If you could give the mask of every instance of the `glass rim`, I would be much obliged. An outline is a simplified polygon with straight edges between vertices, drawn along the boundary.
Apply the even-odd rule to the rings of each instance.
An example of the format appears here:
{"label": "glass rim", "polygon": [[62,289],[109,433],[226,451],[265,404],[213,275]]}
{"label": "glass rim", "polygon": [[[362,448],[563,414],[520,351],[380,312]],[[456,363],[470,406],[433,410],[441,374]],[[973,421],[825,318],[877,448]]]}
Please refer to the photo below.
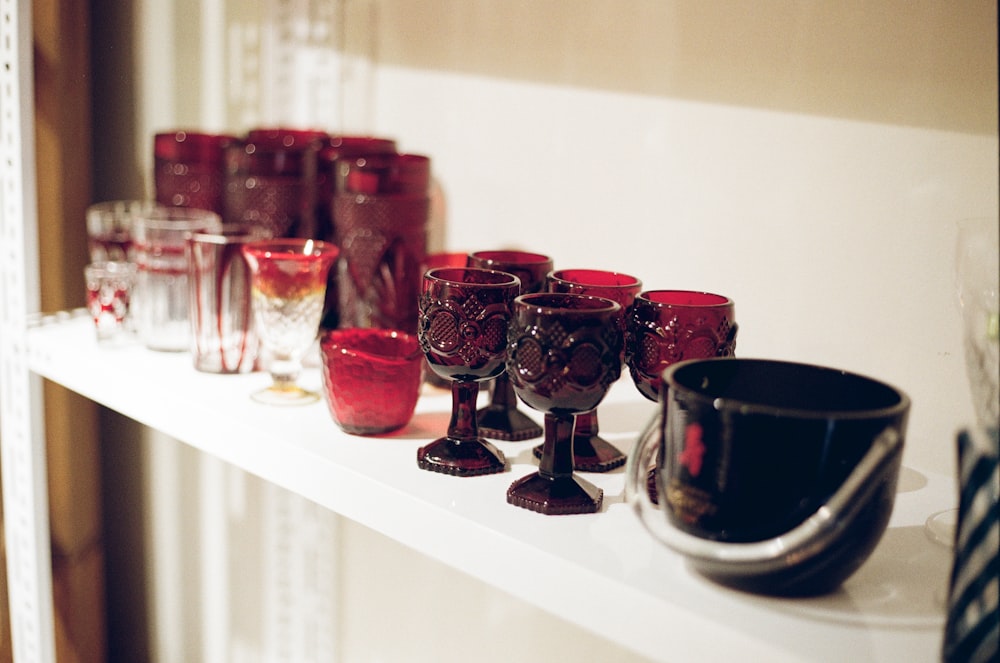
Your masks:
{"label": "glass rim", "polygon": [[137,271],[137,263],[128,261],[117,261],[110,260],[106,261],[98,261],[89,263],[84,266],[84,273],[97,272],[103,272],[111,274],[124,273],[133,273]]}
{"label": "glass rim", "polygon": [[[595,295],[570,293],[536,292],[520,295],[514,299],[513,306],[529,308],[533,310],[557,312],[561,314],[581,314],[608,313],[615,314],[622,310],[622,305],[612,299]],[[574,308],[538,302],[554,301],[558,299],[580,301],[589,300],[587,308]]]}
{"label": "glass rim", "polygon": [[221,245],[243,243],[271,239],[272,237],[267,229],[250,227],[242,224],[231,224],[223,224],[220,231],[208,230],[201,230],[192,232],[188,239],[192,242]]}
{"label": "glass rim", "polygon": [[472,259],[486,261],[499,264],[506,264],[514,266],[519,266],[542,265],[554,261],[551,257],[545,254],[534,252],[515,249],[499,249],[493,250],[472,251],[468,253],[468,257]]}
{"label": "glass rim", "polygon": [[[736,357],[712,357],[683,360],[666,367],[661,373],[662,386],[660,393],[673,391],[698,400],[719,412],[734,412],[742,416],[762,415],[770,417],[776,416],[799,419],[862,420],[904,415],[912,405],[910,399],[904,391],[884,381],[850,371],[815,364],[775,359]],[[738,397],[713,394],[707,390],[703,368],[722,365],[733,366],[747,366],[755,369],[770,368],[777,371],[801,373],[801,380],[816,379],[840,383],[848,390],[849,385],[864,385],[892,395],[893,403],[874,403],[869,407],[846,408],[800,407],[765,403],[763,398]],[[769,389],[778,383],[784,384],[784,380],[761,381],[762,388]],[[691,373],[690,379],[684,373]]]}
{"label": "glass rim", "polygon": [[[642,280],[630,274],[611,270],[584,268],[562,268],[549,272],[546,277],[551,280],[557,280],[570,285],[576,285],[584,287],[589,287],[613,289],[641,288]],[[570,279],[564,275],[570,273],[574,273],[584,275],[612,277],[621,277],[621,281],[616,283],[610,283],[594,280]]]}
{"label": "glass rim", "polygon": [[[636,302],[645,301],[660,307],[707,308],[723,308],[733,306],[734,302],[730,297],[706,291],[677,289],[658,289],[642,291],[635,297]],[[685,301],[682,299],[695,297],[706,298],[704,302]]]}
{"label": "glass rim", "polygon": [[[355,357],[371,358],[387,362],[408,362],[423,356],[417,336],[402,330],[385,328],[346,327],[327,330],[320,335],[319,342],[324,352],[333,352]],[[385,352],[367,347],[370,341],[381,342],[388,339],[400,352]],[[348,337],[360,340],[357,344],[346,341]],[[403,352],[404,348],[410,351]]]}
{"label": "glass rim", "polygon": [[265,254],[270,254],[274,257],[281,258],[303,258],[320,257],[339,254],[340,248],[335,244],[320,240],[300,238],[272,238],[268,239],[257,239],[245,243],[242,249],[246,252]]}
{"label": "glass rim", "polygon": [[[428,269],[424,274],[424,280],[434,280],[459,286],[474,285],[481,287],[509,287],[515,285],[520,287],[521,279],[515,275],[501,270],[473,267],[446,267]],[[458,274],[471,274],[490,275],[490,279],[496,276],[497,280],[485,282],[466,281],[458,278]],[[448,274],[454,275],[449,278]]]}

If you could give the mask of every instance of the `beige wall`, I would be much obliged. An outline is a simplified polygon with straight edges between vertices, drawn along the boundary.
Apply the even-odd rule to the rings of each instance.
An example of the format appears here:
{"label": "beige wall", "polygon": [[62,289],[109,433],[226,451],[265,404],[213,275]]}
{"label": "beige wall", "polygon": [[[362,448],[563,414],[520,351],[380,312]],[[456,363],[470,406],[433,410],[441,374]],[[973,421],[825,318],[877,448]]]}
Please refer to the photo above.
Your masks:
{"label": "beige wall", "polygon": [[434,0],[430,2],[398,1],[383,2],[379,61],[395,65],[590,89],[710,102],[745,107],[983,134],[996,134],[996,4],[987,0],[961,2],[891,0],[875,3],[854,0],[833,3],[786,0],[747,2],[652,0]]}

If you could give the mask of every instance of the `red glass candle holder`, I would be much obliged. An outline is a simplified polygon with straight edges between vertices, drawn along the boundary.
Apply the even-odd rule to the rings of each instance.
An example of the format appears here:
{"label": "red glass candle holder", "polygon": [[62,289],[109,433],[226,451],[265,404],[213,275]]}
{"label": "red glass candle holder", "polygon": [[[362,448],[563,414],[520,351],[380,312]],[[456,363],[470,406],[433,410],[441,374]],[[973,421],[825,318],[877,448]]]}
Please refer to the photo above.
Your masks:
{"label": "red glass candle holder", "polygon": [[360,435],[373,435],[390,432],[404,427],[411,419],[419,396],[423,355],[416,336],[395,330],[369,328],[365,329],[341,329],[325,331],[320,338],[320,347],[323,360],[321,367],[324,395],[334,422],[345,432]]}

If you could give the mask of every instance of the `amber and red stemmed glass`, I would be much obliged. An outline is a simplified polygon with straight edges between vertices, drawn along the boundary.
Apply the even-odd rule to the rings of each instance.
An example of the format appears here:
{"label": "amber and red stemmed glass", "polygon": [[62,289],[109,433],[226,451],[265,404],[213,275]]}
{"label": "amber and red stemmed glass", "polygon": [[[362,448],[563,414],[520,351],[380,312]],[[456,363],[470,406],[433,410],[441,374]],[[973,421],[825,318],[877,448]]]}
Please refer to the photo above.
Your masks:
{"label": "amber and red stemmed glass", "polygon": [[[622,308],[619,323],[624,333],[626,317],[636,296],[643,289],[641,280],[633,276],[613,271],[590,269],[561,269],[549,273],[546,279],[547,290],[551,292],[582,294],[607,298],[617,302]],[[598,411],[594,410],[576,415],[574,443],[575,468],[580,471],[606,472],[625,464],[626,454],[599,435]],[[533,450],[536,457],[541,457],[543,449],[541,445]]]}
{"label": "amber and red stemmed glass", "polygon": [[[542,427],[517,407],[517,399],[506,373],[499,375],[491,384],[489,404],[477,412],[480,431],[484,436],[505,441],[518,441],[536,438],[543,434]],[[546,255],[518,250],[490,250],[469,253],[468,266],[504,271],[516,275],[521,281],[521,294],[535,293],[544,289],[546,275],[553,269],[553,259]]]}
{"label": "amber and red stemmed glass", "polygon": [[[635,299],[631,311],[626,317],[625,360],[634,383],[642,395],[654,402],[658,402],[663,371],[669,366],[682,360],[734,356],[738,328],[733,300],[726,296],[706,292],[682,290],[651,290],[640,293]],[[638,439],[638,445],[656,444],[650,437],[657,435],[658,414],[653,417]],[[652,501],[656,503],[655,476],[650,472],[647,485]]]}
{"label": "amber and red stemmed glass", "polygon": [[574,419],[577,414],[595,409],[621,373],[623,335],[620,323],[621,305],[609,299],[576,294],[536,293],[518,297],[513,303],[507,369],[515,393],[529,406],[544,413],[545,435],[539,470],[512,483],[507,492],[508,503],[548,515],[591,513],[601,509],[604,491],[574,473]]}
{"label": "amber and red stemmed glass", "polygon": [[424,273],[419,301],[418,340],[432,370],[452,383],[452,414],[446,435],[417,450],[417,462],[421,469],[459,476],[470,476],[501,472],[506,468],[506,460],[502,452],[480,435],[476,415],[477,398],[481,382],[495,378],[505,370],[510,306],[520,289],[520,279],[508,273],[492,270],[465,267],[432,269]]}
{"label": "amber and red stemmed glass", "polygon": [[339,253],[339,248],[332,244],[310,239],[285,238],[250,242],[242,246],[242,251],[251,269],[251,291],[257,331],[262,345],[271,354],[267,366],[273,381],[269,387],[251,395],[255,401],[276,405],[300,405],[320,400],[320,394],[303,388],[297,384],[302,357],[316,339],[322,314],[328,273]]}

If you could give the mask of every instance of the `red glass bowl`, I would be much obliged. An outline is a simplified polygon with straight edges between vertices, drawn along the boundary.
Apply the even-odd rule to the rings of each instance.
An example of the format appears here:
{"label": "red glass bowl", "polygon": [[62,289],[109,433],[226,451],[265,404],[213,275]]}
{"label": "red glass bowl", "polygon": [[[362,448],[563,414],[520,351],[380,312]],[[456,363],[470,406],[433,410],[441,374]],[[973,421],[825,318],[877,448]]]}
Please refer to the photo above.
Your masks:
{"label": "red glass bowl", "polygon": [[323,392],[333,421],[347,433],[361,435],[375,435],[403,428],[411,419],[418,399],[422,375],[423,355],[416,337],[401,331],[372,328],[345,328],[326,331],[321,337]]}

